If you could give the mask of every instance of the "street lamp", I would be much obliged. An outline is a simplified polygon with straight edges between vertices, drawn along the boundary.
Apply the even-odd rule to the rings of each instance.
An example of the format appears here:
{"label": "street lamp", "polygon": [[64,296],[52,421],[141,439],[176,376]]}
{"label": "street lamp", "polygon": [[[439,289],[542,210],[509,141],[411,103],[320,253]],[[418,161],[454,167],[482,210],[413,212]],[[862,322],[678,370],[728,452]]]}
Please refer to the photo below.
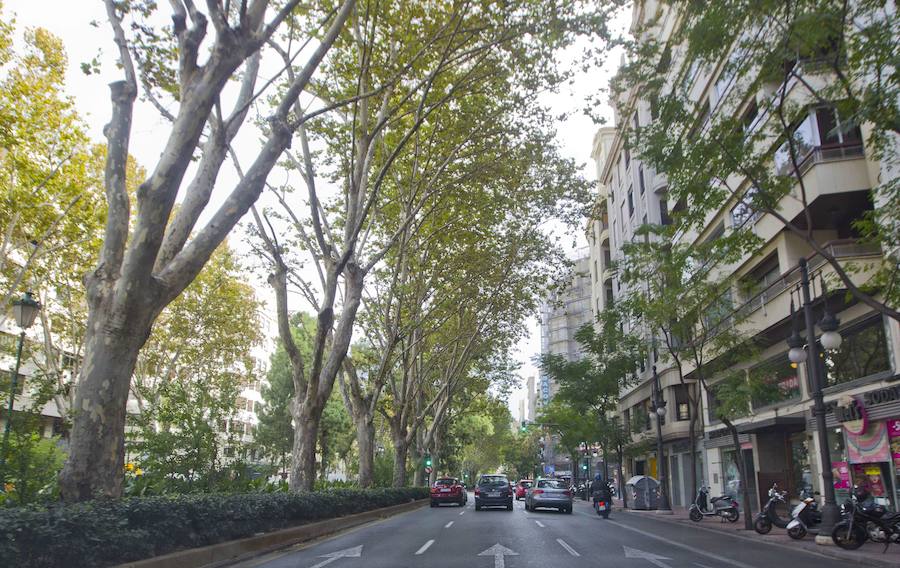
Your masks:
{"label": "street lamp", "polygon": [[651,409],[657,416],[656,424],[657,436],[657,465],[659,477],[660,493],[660,503],[657,510],[666,513],[671,513],[671,508],[669,504],[667,482],[667,464],[663,452],[663,445],[661,424],[666,412],[666,402],[663,398],[656,367],[654,364],[652,368],[653,386],[653,395],[651,403]]}
{"label": "street lamp", "polygon": [[[824,380],[820,364],[813,311],[811,302],[807,259],[802,257],[799,261],[803,307],[806,331],[806,351],[802,345],[791,301],[791,315],[795,329],[787,342],[790,348],[789,358],[794,365],[806,362],[814,403],[814,410],[820,458],[824,500],[822,511],[822,519],[816,539],[817,544],[831,544],[831,535],[834,525],[839,520],[839,510],[836,504],[833,475],[825,421],[826,412],[823,396]],[[824,349],[833,350],[839,348],[843,340],[837,330],[840,321],[827,309],[827,292],[823,282],[824,315],[819,325],[823,332],[819,341]]]}
{"label": "street lamp", "polygon": [[24,296],[12,303],[13,314],[17,324],[21,330],[18,341],[15,367],[11,377],[9,397],[2,446],[2,452],[0,452],[0,475],[4,482],[6,478],[6,466],[10,433],[20,366],[22,353],[26,330],[31,326],[40,310],[40,303],[33,296],[32,292],[25,292]]}

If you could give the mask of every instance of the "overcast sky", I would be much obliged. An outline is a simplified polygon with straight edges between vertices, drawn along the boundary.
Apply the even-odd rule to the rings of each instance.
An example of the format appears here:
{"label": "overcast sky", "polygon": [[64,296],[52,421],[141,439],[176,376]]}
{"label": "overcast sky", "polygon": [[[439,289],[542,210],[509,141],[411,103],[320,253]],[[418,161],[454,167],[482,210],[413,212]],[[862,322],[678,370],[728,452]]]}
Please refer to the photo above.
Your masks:
{"label": "overcast sky", "polygon": [[[28,27],[44,27],[63,40],[69,59],[69,70],[67,76],[67,90],[75,101],[79,112],[89,127],[89,134],[94,140],[103,141],[102,129],[109,117],[108,83],[121,79],[121,72],[116,69],[112,56],[115,52],[102,2],[94,0],[6,0],[2,16],[5,20],[14,14],[18,34]],[[131,153],[141,165],[155,164],[168,132],[168,124],[149,103],[138,103],[135,109],[131,142]],[[580,73],[573,82],[558,93],[546,95],[545,101],[557,115],[584,107],[585,96],[606,87],[619,58],[611,57],[603,68]],[[584,177],[594,180],[594,171],[590,156],[592,140],[596,127],[588,117],[577,112],[558,122],[557,131],[564,155],[583,165]],[[522,364],[520,374],[523,379],[537,373],[531,359],[541,350],[537,317],[531,317],[528,323],[530,335],[517,346],[516,357]],[[96,57],[102,62],[100,73],[88,76],[81,71],[80,64]],[[509,403],[514,418],[518,420],[518,402],[524,395],[524,379],[520,388],[512,394]],[[238,153],[252,155],[256,140],[246,138],[238,144]],[[257,282],[259,296],[264,300],[272,295],[264,283]],[[582,232],[579,227],[576,247],[586,246]],[[234,248],[241,250],[240,240],[233,237],[230,242]],[[600,112],[610,119],[612,109],[604,108]],[[167,13],[167,3],[160,2],[161,12]],[[223,199],[223,194],[213,196],[213,202]],[[223,171],[223,176],[234,176],[233,171]],[[270,326],[270,336],[275,334],[274,326]],[[227,189],[231,184],[219,184]]]}

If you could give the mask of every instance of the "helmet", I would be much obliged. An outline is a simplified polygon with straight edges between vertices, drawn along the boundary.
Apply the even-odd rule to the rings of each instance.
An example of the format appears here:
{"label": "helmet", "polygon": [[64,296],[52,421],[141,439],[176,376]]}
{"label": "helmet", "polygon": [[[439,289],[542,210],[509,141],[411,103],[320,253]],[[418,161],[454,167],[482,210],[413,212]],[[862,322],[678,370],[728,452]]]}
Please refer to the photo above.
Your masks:
{"label": "helmet", "polygon": [[599,482],[602,481],[602,476],[600,473],[596,473],[594,477],[594,480]]}

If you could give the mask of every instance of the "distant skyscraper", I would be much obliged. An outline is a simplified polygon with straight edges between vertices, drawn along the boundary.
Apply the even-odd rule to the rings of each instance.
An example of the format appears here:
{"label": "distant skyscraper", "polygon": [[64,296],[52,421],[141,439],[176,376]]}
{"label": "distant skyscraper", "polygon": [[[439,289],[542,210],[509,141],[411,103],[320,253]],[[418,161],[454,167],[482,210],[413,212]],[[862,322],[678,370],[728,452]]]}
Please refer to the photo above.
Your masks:
{"label": "distant skyscraper", "polygon": [[527,399],[528,403],[527,410],[527,420],[531,422],[535,420],[536,416],[537,395],[536,386],[536,377],[534,376],[528,377],[526,384],[527,386]]}
{"label": "distant skyscraper", "polygon": [[524,398],[519,401],[519,410],[518,417],[520,423],[526,421],[526,402]]}

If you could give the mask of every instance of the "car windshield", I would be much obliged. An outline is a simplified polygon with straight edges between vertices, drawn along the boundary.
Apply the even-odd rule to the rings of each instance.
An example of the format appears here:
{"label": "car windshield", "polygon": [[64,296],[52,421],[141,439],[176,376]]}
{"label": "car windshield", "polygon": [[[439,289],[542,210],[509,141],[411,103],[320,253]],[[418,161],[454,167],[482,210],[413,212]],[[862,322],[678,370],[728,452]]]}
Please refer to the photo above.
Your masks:
{"label": "car windshield", "polygon": [[539,480],[537,486],[539,488],[562,489],[568,488],[564,481],[560,480],[552,479],[546,480]]}
{"label": "car windshield", "polygon": [[508,486],[509,483],[506,477],[500,476],[485,476],[480,479],[479,485],[485,487],[501,487]]}
{"label": "car windshield", "polygon": [[451,486],[456,484],[456,480],[451,478],[446,478],[448,479],[439,479],[435,482],[435,486]]}

